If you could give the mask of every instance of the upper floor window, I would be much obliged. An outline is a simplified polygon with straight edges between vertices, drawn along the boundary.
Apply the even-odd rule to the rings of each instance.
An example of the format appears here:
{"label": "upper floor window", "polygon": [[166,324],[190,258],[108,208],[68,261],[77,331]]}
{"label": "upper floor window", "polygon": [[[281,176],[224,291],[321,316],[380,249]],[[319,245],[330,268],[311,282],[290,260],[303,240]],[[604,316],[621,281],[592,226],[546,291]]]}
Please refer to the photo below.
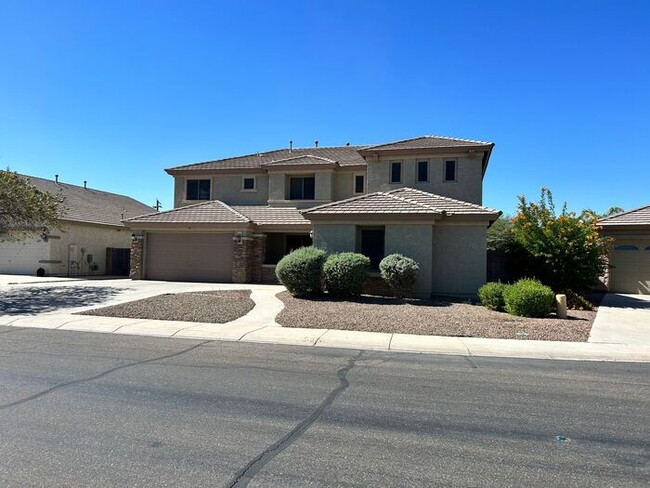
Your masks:
{"label": "upper floor window", "polygon": [[390,182],[393,183],[401,183],[402,179],[402,163],[400,162],[391,162],[390,165],[391,174],[390,175]]}
{"label": "upper floor window", "polygon": [[210,179],[188,179],[186,189],[186,200],[210,200]]}
{"label": "upper floor window", "polygon": [[243,177],[242,182],[242,190],[247,191],[254,191],[256,188],[256,181],[255,177]]}
{"label": "upper floor window", "polygon": [[354,193],[359,194],[364,193],[365,191],[365,176],[361,174],[354,176]]}
{"label": "upper floor window", "polygon": [[290,177],[289,193],[289,199],[294,200],[314,200],[315,196],[315,179],[314,175],[309,177]]}
{"label": "upper floor window", "polygon": [[420,182],[428,182],[429,180],[429,162],[427,161],[419,161],[417,164],[417,181]]}
{"label": "upper floor window", "polygon": [[457,181],[457,160],[445,160],[444,173],[444,181],[449,182]]}

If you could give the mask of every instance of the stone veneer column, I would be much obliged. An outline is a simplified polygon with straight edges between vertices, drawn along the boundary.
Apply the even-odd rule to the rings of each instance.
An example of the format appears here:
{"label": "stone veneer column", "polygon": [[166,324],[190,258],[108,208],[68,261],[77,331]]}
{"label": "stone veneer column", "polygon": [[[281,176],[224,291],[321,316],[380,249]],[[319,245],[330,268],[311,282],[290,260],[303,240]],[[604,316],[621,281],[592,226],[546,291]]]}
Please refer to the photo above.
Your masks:
{"label": "stone veneer column", "polygon": [[129,275],[132,280],[139,280],[143,279],[143,260],[144,244],[144,240],[143,236],[135,236],[132,240],[131,244],[130,261],[130,270]]}
{"label": "stone veneer column", "polygon": [[262,283],[262,267],[264,263],[266,251],[266,240],[267,236],[264,234],[254,234],[254,243],[252,252],[251,281],[254,283]]}
{"label": "stone veneer column", "polygon": [[247,283],[251,282],[252,272],[252,263],[254,243],[254,237],[243,236],[245,237],[233,237],[233,256],[232,279],[233,283]]}

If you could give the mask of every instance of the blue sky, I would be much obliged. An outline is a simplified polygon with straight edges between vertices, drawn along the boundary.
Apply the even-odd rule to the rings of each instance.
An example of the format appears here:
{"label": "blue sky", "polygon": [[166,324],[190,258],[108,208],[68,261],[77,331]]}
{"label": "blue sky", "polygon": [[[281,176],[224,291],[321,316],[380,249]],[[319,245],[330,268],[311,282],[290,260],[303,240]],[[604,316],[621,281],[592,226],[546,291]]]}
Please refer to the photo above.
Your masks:
{"label": "blue sky", "polygon": [[387,2],[155,1],[40,2],[0,0],[0,167],[50,179],[57,172],[63,181],[126,194],[152,205],[158,197],[166,210],[172,207],[172,178],[162,170],[175,165],[285,147],[292,138],[296,146],[325,145],[380,143],[429,133],[493,141],[496,145],[484,184],[484,204],[513,213],[520,193],[536,200],[543,185],[552,189],[558,202],[567,201],[570,209],[592,208],[600,212],[615,204],[627,209],[650,203],[650,1],[459,1]]}

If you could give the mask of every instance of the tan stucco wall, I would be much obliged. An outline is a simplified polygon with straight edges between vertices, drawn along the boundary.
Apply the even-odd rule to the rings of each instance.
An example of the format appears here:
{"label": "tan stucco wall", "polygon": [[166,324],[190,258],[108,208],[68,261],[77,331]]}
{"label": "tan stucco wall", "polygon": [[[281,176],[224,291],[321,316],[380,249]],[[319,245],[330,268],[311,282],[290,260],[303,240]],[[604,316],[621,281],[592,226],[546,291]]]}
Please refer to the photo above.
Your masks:
{"label": "tan stucco wall", "polygon": [[[120,229],[104,226],[100,226],[76,224],[70,224],[61,232],[52,232],[56,236],[60,236],[60,239],[49,239],[51,249],[50,260],[61,260],[60,264],[49,264],[48,274],[55,275],[102,274],[106,273],[106,248],[110,247],[117,248],[131,248],[131,231],[125,228]],[[69,244],[78,244],[79,267],[70,267],[69,258]],[[92,254],[93,258],[92,262],[97,264],[98,270],[91,272],[87,258],[87,254]],[[82,259],[81,248],[85,249]]]}
{"label": "tan stucco wall", "polygon": [[442,225],[433,227],[433,265],[432,288],[434,294],[449,294],[476,295],[478,288],[486,282],[486,235],[487,225],[482,225]]}
{"label": "tan stucco wall", "polygon": [[[378,162],[368,161],[368,193],[379,191],[388,191],[403,187],[410,187],[472,203],[482,205],[482,153],[478,153],[474,158],[462,157],[432,157],[424,155],[420,157],[381,157]],[[445,182],[443,173],[444,163],[448,159],[457,159],[457,182]],[[429,161],[429,182],[417,183],[417,161]],[[390,184],[390,165],[393,161],[402,163],[402,182],[398,184]]]}
{"label": "tan stucco wall", "polygon": [[[258,174],[237,174],[218,176],[212,176],[208,175],[200,176],[193,176],[188,179],[211,179],[211,199],[216,200],[220,200],[230,205],[266,205],[269,193],[269,176],[265,173]],[[186,200],[186,177],[176,176],[174,182],[174,208],[194,204],[202,202],[199,200]],[[256,180],[256,191],[242,191],[244,177],[254,177]]]}
{"label": "tan stucco wall", "polygon": [[433,226],[424,224],[411,224],[407,225],[385,225],[385,255],[396,253],[402,254],[413,259],[419,263],[420,268],[414,289],[414,295],[422,297],[427,297],[431,294],[432,288],[432,250]]}
{"label": "tan stucco wall", "polygon": [[315,200],[322,201],[332,201],[332,185],[333,181],[332,172],[315,172]]}
{"label": "tan stucco wall", "polygon": [[355,251],[356,247],[356,225],[352,224],[314,224],[314,230],[313,243],[315,247],[331,252]]}

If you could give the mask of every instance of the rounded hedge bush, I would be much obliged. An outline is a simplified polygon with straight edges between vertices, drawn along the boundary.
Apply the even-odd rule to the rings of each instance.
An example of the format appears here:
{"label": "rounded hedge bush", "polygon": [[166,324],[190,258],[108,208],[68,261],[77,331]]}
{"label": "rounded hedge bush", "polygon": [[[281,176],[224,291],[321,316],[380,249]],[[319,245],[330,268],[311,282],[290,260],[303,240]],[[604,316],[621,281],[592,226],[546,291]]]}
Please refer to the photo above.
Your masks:
{"label": "rounded hedge bush", "polygon": [[497,311],[504,311],[505,307],[504,292],[509,285],[499,282],[491,282],[479,288],[478,293],[481,302],[486,308]]}
{"label": "rounded hedge bush", "polygon": [[415,283],[419,269],[419,264],[414,260],[400,254],[391,254],[382,259],[379,265],[381,276],[389,285],[398,298],[403,298],[409,294]]}
{"label": "rounded hedge bush", "polygon": [[551,288],[534,279],[521,279],[514,284],[509,286],[504,290],[503,295],[505,303],[505,310],[509,313],[515,315],[529,317],[546,317],[553,310],[555,295]]}
{"label": "rounded hedge bush", "polygon": [[287,289],[293,296],[305,296],[316,295],[322,293],[322,274],[323,264],[327,255],[325,251],[314,247],[304,247],[295,250],[282,258],[278,263],[275,271],[278,279]]}
{"label": "rounded hedge bush", "polygon": [[352,297],[360,295],[365,281],[366,281],[370,267],[370,261],[368,257],[358,253],[348,252],[330,255],[323,266],[323,275],[326,289],[330,294],[340,297]]}

